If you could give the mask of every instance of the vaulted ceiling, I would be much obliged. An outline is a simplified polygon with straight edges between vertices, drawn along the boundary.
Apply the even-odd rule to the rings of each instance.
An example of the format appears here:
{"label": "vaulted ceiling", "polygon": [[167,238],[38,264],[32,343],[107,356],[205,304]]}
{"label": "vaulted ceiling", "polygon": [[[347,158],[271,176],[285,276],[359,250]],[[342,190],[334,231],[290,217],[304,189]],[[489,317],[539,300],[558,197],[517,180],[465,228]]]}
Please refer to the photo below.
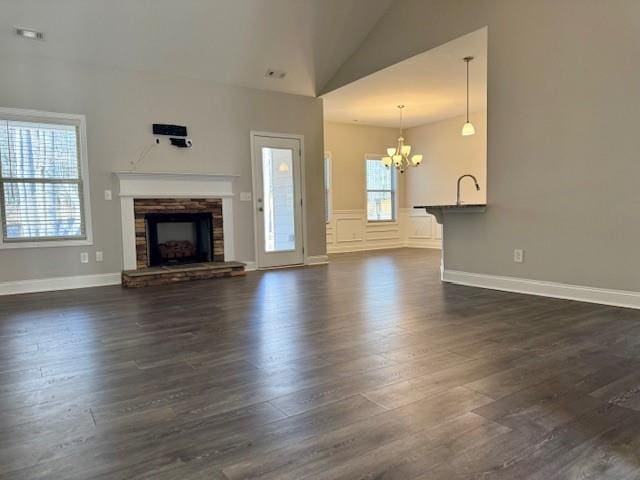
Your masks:
{"label": "vaulted ceiling", "polygon": [[400,104],[406,105],[403,114],[405,127],[417,126],[461,115],[466,112],[466,68],[463,58],[469,56],[475,57],[470,64],[470,112],[477,112],[487,110],[487,29],[483,28],[453,40],[347,84],[324,95],[324,113],[327,120],[345,123],[356,121],[360,124],[390,127],[397,127],[399,123],[399,113],[396,107]]}
{"label": "vaulted ceiling", "polygon": [[[121,69],[132,69],[304,95],[316,95],[348,58],[357,49],[394,0],[54,0],[0,0],[0,56],[34,56]],[[14,25],[43,31],[47,37],[44,42],[26,40],[13,35]],[[287,71],[286,77],[281,80],[264,77],[268,68]]]}

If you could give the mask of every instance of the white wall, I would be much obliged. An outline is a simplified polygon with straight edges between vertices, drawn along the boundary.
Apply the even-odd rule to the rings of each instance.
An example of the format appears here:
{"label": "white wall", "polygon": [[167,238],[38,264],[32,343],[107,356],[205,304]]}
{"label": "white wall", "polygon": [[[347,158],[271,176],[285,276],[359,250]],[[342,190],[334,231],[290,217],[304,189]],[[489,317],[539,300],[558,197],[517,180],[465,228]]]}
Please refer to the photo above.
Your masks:
{"label": "white wall", "polygon": [[[484,26],[488,26],[488,208],[485,214],[451,215],[445,225],[445,266],[454,270],[640,292],[640,274],[637,251],[640,234],[640,202],[637,118],[640,111],[640,56],[636,53],[640,36],[640,2],[633,0],[588,1],[582,0],[402,0],[389,9],[356,53],[343,65],[326,90],[337,87]],[[525,249],[525,263],[513,263],[513,248]],[[389,34],[389,25],[402,25]]]}
{"label": "white wall", "polygon": [[471,179],[464,179],[461,183],[461,200],[466,203],[485,203],[487,190],[486,175],[486,112],[471,113],[470,118],[476,129],[476,135],[463,137],[460,130],[466,119],[465,115],[408,129],[405,135],[414,152],[423,153],[423,164],[407,173],[405,189],[405,206],[410,207],[417,205],[431,205],[454,204],[456,200],[457,179],[464,174],[470,173],[476,177],[481,187],[477,192]]}
{"label": "white wall", "polygon": [[[0,106],[85,114],[87,118],[88,146],[94,241],[91,247],[59,247],[0,250],[0,282],[52,277],[119,272],[122,267],[122,246],[118,197],[109,202],[104,200],[104,189],[118,190],[111,172],[129,169],[129,162],[152,142],[151,123],[174,123],[187,125],[194,145],[192,149],[177,149],[164,144],[153,149],[139,167],[140,171],[239,174],[234,189],[236,196],[234,201],[236,252],[237,260],[254,260],[252,203],[238,201],[240,191],[251,192],[250,130],[256,130],[305,135],[306,203],[308,234],[307,255],[325,254],[325,225],[324,221],[322,103],[320,99],[269,92],[173,77],[165,77],[144,73],[96,68],[91,66],[32,59],[1,57]],[[80,264],[80,251],[89,251],[90,264]],[[94,263],[96,249],[104,252],[104,263]]]}

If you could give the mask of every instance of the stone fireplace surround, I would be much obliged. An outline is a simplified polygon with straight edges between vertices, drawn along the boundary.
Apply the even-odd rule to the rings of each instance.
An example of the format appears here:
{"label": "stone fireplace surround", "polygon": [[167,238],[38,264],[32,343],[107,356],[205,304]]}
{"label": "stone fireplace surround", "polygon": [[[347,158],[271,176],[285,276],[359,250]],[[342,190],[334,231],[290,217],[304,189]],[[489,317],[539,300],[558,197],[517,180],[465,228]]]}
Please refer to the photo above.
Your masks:
{"label": "stone fireplace surround", "polygon": [[213,262],[225,262],[224,245],[222,200],[218,198],[156,198],[150,199],[135,198],[134,203],[134,209],[136,240],[136,253],[137,269],[142,269],[149,266],[149,250],[146,214],[173,214],[208,213],[212,214],[211,236],[213,243]]}
{"label": "stone fireplace surround", "polygon": [[[233,215],[233,181],[237,176],[226,175],[128,172],[115,172],[119,185],[119,195],[121,207],[123,251],[123,270],[135,270],[143,268],[142,259],[138,259],[139,247],[135,228],[140,226],[140,218],[136,218],[136,200],[152,199],[162,206],[171,205],[196,209],[213,207],[220,213],[220,222],[216,222],[214,214],[214,256],[216,252],[216,234],[219,241],[218,254],[223,256],[225,261],[235,261]],[[139,206],[148,202],[138,202]],[[146,257],[146,238],[144,249]],[[213,204],[207,203],[214,199]],[[161,212],[168,212],[165,208]],[[186,213],[186,209],[179,210]],[[146,258],[143,266],[146,267]],[[216,225],[219,230],[215,230]]]}

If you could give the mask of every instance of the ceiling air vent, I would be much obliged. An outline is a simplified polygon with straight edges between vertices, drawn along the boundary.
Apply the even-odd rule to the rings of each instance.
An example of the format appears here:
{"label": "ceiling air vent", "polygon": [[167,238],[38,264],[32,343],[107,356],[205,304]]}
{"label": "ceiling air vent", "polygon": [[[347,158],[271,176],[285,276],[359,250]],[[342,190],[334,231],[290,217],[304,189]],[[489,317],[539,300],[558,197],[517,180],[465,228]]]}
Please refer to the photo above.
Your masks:
{"label": "ceiling air vent", "polygon": [[43,41],[45,37],[44,33],[37,31],[20,27],[14,27],[15,34],[24,38],[34,40],[38,40]]}
{"label": "ceiling air vent", "polygon": [[280,70],[268,69],[265,74],[265,77],[270,78],[282,79],[286,76],[286,72]]}

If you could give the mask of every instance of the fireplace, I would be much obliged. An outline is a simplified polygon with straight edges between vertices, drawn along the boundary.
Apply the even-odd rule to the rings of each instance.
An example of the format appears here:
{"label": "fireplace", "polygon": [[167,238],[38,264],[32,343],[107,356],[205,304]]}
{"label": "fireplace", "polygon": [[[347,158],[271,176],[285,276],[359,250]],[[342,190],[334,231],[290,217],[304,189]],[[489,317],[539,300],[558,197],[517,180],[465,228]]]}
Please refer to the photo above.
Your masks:
{"label": "fireplace", "polygon": [[136,243],[136,257],[137,269],[194,263],[221,262],[225,261],[222,209],[222,200],[215,198],[151,198],[139,199],[135,198],[134,208]]}
{"label": "fireplace", "polygon": [[[245,275],[245,264],[235,261],[234,244],[233,183],[237,176],[200,173],[114,172],[118,180],[122,227],[123,259],[122,284],[127,287],[140,287],[214,278]],[[150,266],[152,261],[148,235],[154,230],[148,228],[147,216],[153,221],[154,215],[170,215],[176,224],[190,224],[191,231],[187,233],[189,226],[179,225],[171,227],[177,229],[169,233],[181,236],[172,238],[161,237],[157,243],[165,243],[164,252],[166,256],[181,257],[178,261],[174,258],[166,265]],[[196,244],[199,229],[191,223],[196,219],[200,222],[199,214],[210,214],[211,261],[200,261],[188,264],[182,263],[176,265],[170,262],[186,262],[186,258],[203,254]],[[191,215],[188,221],[181,215]],[[160,224],[160,231],[166,228]],[[207,245],[206,239],[200,244]],[[159,232],[162,236],[168,232]]]}
{"label": "fireplace", "polygon": [[172,283],[226,277],[231,277],[245,274],[245,264],[233,261],[225,261],[225,245],[223,213],[223,200],[219,198],[195,198],[178,197],[174,198],[133,198],[136,264],[136,269],[125,269],[122,273],[122,282],[124,286],[131,288],[162,285]]}
{"label": "fireplace", "polygon": [[145,218],[147,234],[148,259],[149,267],[158,266],[184,264],[200,262],[210,262],[213,258],[212,217],[211,213],[159,213],[157,214],[147,214]]}

